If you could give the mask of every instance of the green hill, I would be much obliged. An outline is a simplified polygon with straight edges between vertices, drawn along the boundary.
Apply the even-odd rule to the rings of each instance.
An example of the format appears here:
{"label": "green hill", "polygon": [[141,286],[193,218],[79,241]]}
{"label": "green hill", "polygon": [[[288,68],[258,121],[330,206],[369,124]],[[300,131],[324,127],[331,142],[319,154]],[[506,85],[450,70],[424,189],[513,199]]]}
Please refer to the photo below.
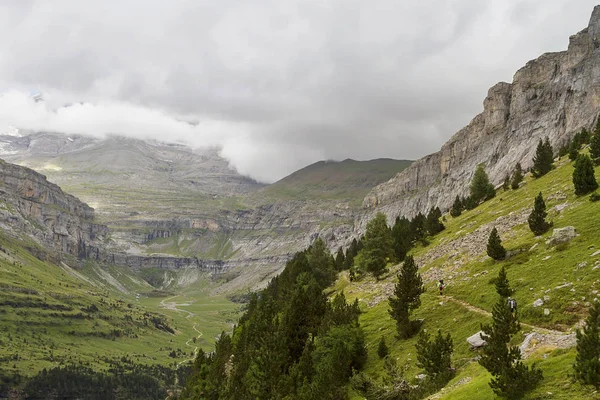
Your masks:
{"label": "green hill", "polygon": [[319,200],[349,201],[353,203],[361,202],[365,195],[375,186],[390,179],[409,166],[413,162],[408,160],[378,159],[366,161],[358,161],[350,159],[342,161],[320,161],[303,168],[280,180],[256,192],[252,196],[258,198],[262,197],[279,200]]}
{"label": "green hill", "polygon": [[[443,399],[489,399],[495,397],[488,384],[491,376],[477,362],[478,351],[471,350],[466,339],[480,330],[480,323],[491,322],[490,311],[497,298],[493,281],[501,266],[505,266],[519,306],[522,331],[513,340],[519,345],[529,333],[535,332],[525,353],[527,364],[537,363],[544,373],[543,382],[525,398],[587,399],[599,397],[593,388],[582,386],[571,378],[575,352],[574,329],[582,323],[590,303],[600,298],[600,244],[598,240],[600,229],[600,202],[589,202],[589,196],[575,197],[572,181],[573,163],[563,157],[552,172],[539,179],[528,178],[524,186],[515,191],[499,192],[495,198],[456,218],[445,215],[446,230],[432,238],[428,246],[413,250],[427,289],[422,298],[422,304],[413,317],[424,320],[423,328],[433,333],[438,329],[451,334],[455,345],[453,363],[457,370],[456,377],[440,392],[430,398]],[[346,273],[341,274],[335,286],[336,291],[344,291],[349,300],[359,299],[363,312],[360,321],[366,334],[369,354],[365,372],[376,378],[384,376],[384,362],[377,357],[377,346],[381,337],[385,337],[392,356],[403,369],[405,378],[414,382],[421,371],[416,366],[415,348],[416,338],[401,340],[396,338],[395,323],[389,316],[387,299],[392,293],[400,265],[395,265],[385,279],[379,281],[369,278],[359,282],[350,282]],[[545,242],[552,234],[552,229],[541,237],[535,237],[528,228],[527,217],[539,192],[543,193],[554,229],[573,225],[578,235],[566,244],[551,247]],[[498,227],[503,244],[509,252],[507,260],[496,262],[485,255],[485,248],[489,232],[494,226]],[[436,289],[437,279],[444,279],[447,284],[445,295],[440,296]],[[541,307],[532,306],[537,299],[544,301]],[[362,399],[362,395],[352,392],[351,398]],[[596,167],[596,177],[600,180],[600,170]]]}

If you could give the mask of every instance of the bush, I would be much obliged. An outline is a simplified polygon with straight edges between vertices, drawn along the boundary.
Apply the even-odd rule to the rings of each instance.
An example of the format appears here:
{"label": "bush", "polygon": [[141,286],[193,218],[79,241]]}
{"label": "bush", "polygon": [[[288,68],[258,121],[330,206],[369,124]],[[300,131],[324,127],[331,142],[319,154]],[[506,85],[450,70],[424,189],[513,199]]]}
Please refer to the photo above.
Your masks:
{"label": "bush", "polygon": [[591,202],[595,202],[600,200],[600,194],[596,192],[594,193],[592,193],[589,199],[590,199]]}

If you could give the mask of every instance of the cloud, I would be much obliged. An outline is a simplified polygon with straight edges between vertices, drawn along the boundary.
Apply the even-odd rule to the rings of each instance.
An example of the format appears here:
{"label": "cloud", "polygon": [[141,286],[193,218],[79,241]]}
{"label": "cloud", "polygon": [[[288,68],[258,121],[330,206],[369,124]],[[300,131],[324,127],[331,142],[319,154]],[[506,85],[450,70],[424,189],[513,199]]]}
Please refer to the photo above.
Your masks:
{"label": "cloud", "polygon": [[[530,59],[548,51],[565,50],[569,36],[585,27],[595,1],[541,0],[511,0],[487,3],[476,0],[373,0],[289,0],[155,1],[123,0],[118,2],[40,1],[0,2],[0,92],[0,122],[24,128],[96,135],[115,133],[142,138],[182,141],[195,146],[218,146],[234,168],[261,181],[274,181],[318,159],[417,158],[434,151],[481,110],[488,87],[501,80],[510,81],[513,73]],[[34,89],[46,93],[47,104],[33,103],[21,94]]]}

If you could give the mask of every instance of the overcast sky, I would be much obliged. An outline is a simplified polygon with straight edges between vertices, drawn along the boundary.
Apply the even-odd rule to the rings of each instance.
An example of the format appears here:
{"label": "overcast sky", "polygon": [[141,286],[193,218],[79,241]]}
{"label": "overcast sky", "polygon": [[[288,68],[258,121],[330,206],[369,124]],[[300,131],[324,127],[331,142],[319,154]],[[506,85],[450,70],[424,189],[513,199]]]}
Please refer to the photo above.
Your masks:
{"label": "overcast sky", "polygon": [[[596,0],[245,0],[144,0],[68,1],[0,0],[0,133],[4,127],[98,135],[109,133],[171,141],[182,141],[196,147],[219,146],[224,157],[241,173],[268,183],[320,159],[417,158],[438,150],[443,143],[481,111],[488,88],[499,81],[512,81],[513,72],[543,52],[566,50],[569,36],[586,27]],[[40,90],[47,101],[35,104],[28,94]]]}

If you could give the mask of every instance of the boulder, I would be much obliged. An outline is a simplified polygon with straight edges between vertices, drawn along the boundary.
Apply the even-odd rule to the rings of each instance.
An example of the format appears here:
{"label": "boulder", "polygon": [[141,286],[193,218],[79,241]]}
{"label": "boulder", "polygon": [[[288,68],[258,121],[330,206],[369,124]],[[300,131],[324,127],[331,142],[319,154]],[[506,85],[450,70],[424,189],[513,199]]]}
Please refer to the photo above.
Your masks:
{"label": "boulder", "polygon": [[568,227],[554,229],[552,235],[550,239],[546,241],[546,244],[552,246],[562,243],[565,243],[571,240],[577,236],[574,226],[566,226]]}
{"label": "boulder", "polygon": [[481,337],[481,334],[483,334],[483,331],[479,331],[466,339],[469,344],[470,344],[472,348],[479,348],[484,346],[488,343]]}
{"label": "boulder", "polygon": [[544,302],[542,299],[538,299],[534,301],[533,304],[534,307],[539,307],[543,306]]}

